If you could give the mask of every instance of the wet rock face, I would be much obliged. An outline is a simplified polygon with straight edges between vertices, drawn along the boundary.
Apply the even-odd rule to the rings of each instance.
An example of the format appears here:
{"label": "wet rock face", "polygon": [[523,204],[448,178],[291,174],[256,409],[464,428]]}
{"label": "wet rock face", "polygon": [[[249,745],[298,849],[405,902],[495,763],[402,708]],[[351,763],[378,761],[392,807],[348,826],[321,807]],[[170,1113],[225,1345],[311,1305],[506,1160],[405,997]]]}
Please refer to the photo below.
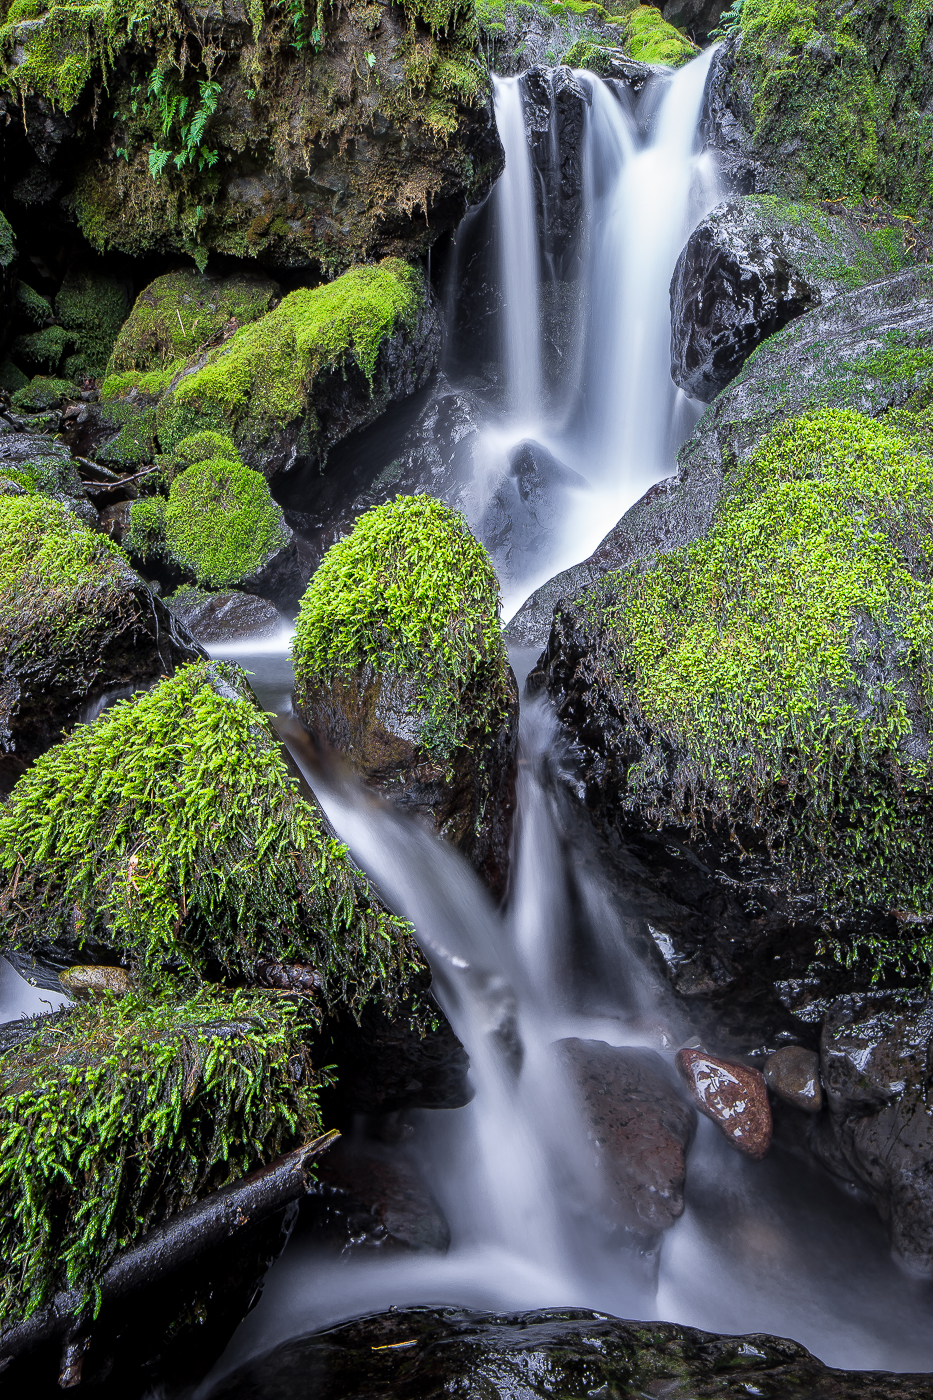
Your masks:
{"label": "wet rock face", "polygon": [[302,1400],[310,1393],[323,1400],[339,1400],[358,1395],[408,1400],[456,1392],[504,1400],[516,1395],[590,1394],[695,1396],[700,1400],[746,1400],[749,1395],[768,1395],[793,1400],[928,1400],[929,1376],[843,1373],[827,1368],[796,1342],[766,1336],[722,1337],[666,1323],[621,1322],[581,1310],[551,1310],[509,1315],[481,1314],[450,1308],[392,1311],[288,1342],[239,1368],[209,1392],[210,1400],[250,1400],[273,1393],[277,1400]]}
{"label": "wet rock face", "polygon": [[535,174],[536,217],[545,272],[553,279],[564,282],[579,272],[579,243],[583,228],[583,131],[589,96],[569,67],[534,67],[521,78],[526,130]]}
{"label": "wet rock face", "polygon": [[416,1168],[398,1155],[390,1153],[377,1142],[344,1138],[329,1150],[318,1171],[318,1182],[306,1207],[304,1225],[311,1225],[316,1239],[323,1238],[341,1248],[344,1254],[360,1250],[419,1251],[445,1252],[451,1240],[447,1223]]}
{"label": "wet rock face", "polygon": [[894,1252],[912,1273],[921,1278],[933,1278],[933,1067],[933,1003],[878,993],[842,997],[832,1006],[823,1027],[820,1050],[821,1072],[829,1113],[813,1140],[815,1150],[832,1172],[867,1189],[890,1229]]}
{"label": "wet rock face", "polygon": [[701,1111],[715,1122],[729,1142],[745,1155],[756,1161],[766,1156],[771,1141],[772,1123],[765,1080],[759,1071],[709,1054],[700,1049],[684,1047],[676,1056],[677,1068]]}
{"label": "wet rock face", "polygon": [[193,588],[183,588],[164,600],[166,605],[200,644],[215,644],[235,641],[248,636],[258,640],[274,635],[282,627],[282,618],[272,603],[262,598],[237,591],[209,593]]}
{"label": "wet rock face", "polygon": [[662,16],[671,24],[684,31],[698,44],[704,45],[717,26],[723,13],[729,6],[726,0],[666,0],[661,9]]}
{"label": "wet rock face", "polygon": [[612,1225],[635,1236],[651,1237],[670,1226],[684,1211],[683,1191],[686,1174],[686,1154],[695,1133],[696,1115],[672,1079],[662,1058],[652,1050],[612,1047],[602,1042],[567,1039],[557,1042],[557,1050],[580,1094],[580,1107],[604,1185],[602,1208]]}
{"label": "wet rock face", "polygon": [[820,1078],[819,1055],[801,1046],[783,1046],[767,1059],[764,1070],[764,1076],[767,1087],[786,1103],[810,1113],[818,1113],[822,1107],[823,1096]]}
{"label": "wet rock face", "polygon": [[721,203],[696,227],[676,264],[670,288],[672,329],[671,371],[674,381],[692,397],[708,403],[731,382],[755,347],[790,321],[858,285],[900,271],[907,258],[901,229],[869,230],[831,206],[807,205],[750,196]]}
{"label": "wet rock face", "polygon": [[507,470],[487,507],[477,528],[477,535],[485,544],[505,578],[525,577],[533,568],[535,559],[545,551],[565,513],[568,496],[575,492],[589,490],[586,480],[559,461],[545,447],[533,440],[525,440],[509,452]]}

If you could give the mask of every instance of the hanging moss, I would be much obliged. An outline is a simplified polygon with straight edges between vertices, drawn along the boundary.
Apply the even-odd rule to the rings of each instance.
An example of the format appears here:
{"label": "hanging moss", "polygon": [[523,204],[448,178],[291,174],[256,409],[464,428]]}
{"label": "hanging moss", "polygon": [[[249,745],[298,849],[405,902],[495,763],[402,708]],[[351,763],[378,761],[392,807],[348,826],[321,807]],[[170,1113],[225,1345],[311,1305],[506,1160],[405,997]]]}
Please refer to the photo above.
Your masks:
{"label": "hanging moss", "polygon": [[750,133],[757,149],[777,170],[782,188],[789,194],[852,199],[879,195],[892,205],[912,214],[933,209],[933,94],[928,53],[933,34],[933,12],[927,0],[857,0],[840,8],[831,0],[811,0],[791,4],[784,0],[747,0],[743,6],[734,80],[744,108],[750,111]]}
{"label": "hanging moss", "polygon": [[116,1254],[166,1217],[319,1131],[315,1077],[300,1036],[302,1026],[294,1008],[270,995],[203,991],[189,1000],[168,996],[157,1002],[132,992],[40,1020],[33,1036],[0,1053],[0,1309],[6,1326],[28,1317],[58,1290],[76,1288],[93,1305],[97,1283]]}
{"label": "hanging moss", "polygon": [[15,339],[11,348],[17,362],[34,371],[45,371],[54,375],[61,365],[64,358],[73,347],[75,342],[73,334],[59,325],[52,325],[34,332],[22,334]]}
{"label": "hanging moss", "polygon": [[498,581],[486,551],[471,535],[462,517],[438,500],[421,495],[398,498],[362,515],[349,535],[329,548],[300,605],[293,651],[298,703],[306,705],[316,689],[351,680],[362,667],[413,679],[418,687],[417,704],[422,708],[417,743],[442,763],[476,728],[487,734],[500,728],[508,703],[508,666],[499,617]]}
{"label": "hanging moss", "polygon": [[850,411],[826,408],[777,427],[728,481],[707,539],[605,579],[586,594],[582,609],[594,641],[594,664],[615,716],[610,743],[624,777],[623,806],[660,825],[761,830],[793,888],[812,886],[829,912],[899,909],[921,919],[917,936],[892,945],[873,933],[861,937],[879,963],[921,957],[933,966],[933,935],[923,933],[922,918],[933,910],[933,821],[930,744],[933,714],[933,464],[900,432]]}
{"label": "hanging moss", "polygon": [[53,310],[50,303],[29,285],[21,280],[17,280],[14,301],[14,311],[18,320],[38,328],[48,325],[53,319]]}
{"label": "hanging moss", "polygon": [[658,8],[642,4],[633,9],[626,17],[621,29],[623,45],[630,56],[637,61],[674,67],[679,67],[697,55],[700,50],[682,32],[664,20]]}
{"label": "hanging moss", "polygon": [[103,273],[85,269],[75,269],[67,274],[55,300],[55,312],[63,328],[73,336],[73,344],[81,359],[84,373],[96,377],[103,375],[120,328],[125,320],[129,309],[126,290],[122,282]]}
{"label": "hanging moss", "polygon": [[[191,270],[180,269],[157,278],[140,293],[113,346],[104,393],[118,393],[113,377],[145,372],[167,375],[166,384],[185,361],[226,330],[244,326],[265,315],[280,294],[277,284],[265,276],[240,274],[222,278],[209,278]],[[157,392],[150,387],[139,392]]]}
{"label": "hanging moss", "polygon": [[342,844],[330,835],[319,810],[299,795],[268,719],[260,712],[239,667],[202,661],[181,670],[147,694],[119,702],[38,759],[16,785],[0,813],[0,867],[6,886],[0,897],[0,925],[7,940],[20,947],[77,946],[92,938],[115,950],[141,980],[158,981],[169,968],[197,977],[252,978],[259,957],[313,963],[320,972],[324,1002],[348,1001],[355,1008],[376,997],[390,1008],[405,997],[410,976],[422,967],[409,927],[382,908]]}
{"label": "hanging moss", "polygon": [[242,328],[229,342],[210,353],[204,366],[183,377],[159,408],[159,436],[166,451],[191,433],[211,429],[227,433],[237,441],[262,439],[270,431],[312,411],[312,392],[317,374],[353,361],[371,383],[380,348],[400,324],[412,326],[426,293],[420,272],[397,259],[386,259],[377,265],[354,268],[322,287],[293,291],[272,311],[253,324]]}

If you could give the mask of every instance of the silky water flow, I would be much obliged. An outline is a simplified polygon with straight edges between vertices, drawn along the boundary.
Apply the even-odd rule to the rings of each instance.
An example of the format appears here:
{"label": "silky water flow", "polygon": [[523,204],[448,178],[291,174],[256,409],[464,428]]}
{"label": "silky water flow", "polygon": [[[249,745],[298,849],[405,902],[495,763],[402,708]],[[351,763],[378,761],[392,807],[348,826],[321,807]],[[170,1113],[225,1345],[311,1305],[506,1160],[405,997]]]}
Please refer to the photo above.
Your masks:
{"label": "silky water flow", "polygon": [[[408,1112],[409,1136],[393,1149],[423,1174],[451,1229],[448,1253],[328,1252],[296,1238],[270,1273],[262,1296],[199,1394],[244,1361],[292,1337],[391,1306],[454,1305],[487,1311],[583,1306],[621,1317],[668,1320],[726,1333],[764,1332],[796,1338],[832,1366],[900,1370],[933,1369],[929,1289],[898,1272],[876,1213],[806,1163],[777,1147],[763,1163],[748,1162],[702,1117],[688,1159],[684,1214],[659,1239],[634,1241],[605,1217],[598,1168],[576,1091],[553,1047],[564,1037],[654,1049],[671,1065],[686,1029],[661,972],[582,830],[562,816],[561,755],[548,703],[540,699],[523,703],[511,896],[503,913],[495,909],[475,876],[450,848],[345,777],[305,772],[334,826],[395,909],[411,921],[432,968],[434,993],[469,1055],[473,1100],[463,1109]],[[709,57],[707,52],[654,92],[647,120],[616,86],[579,72],[573,77],[588,96],[584,130],[585,230],[580,307],[561,384],[547,388],[541,349],[542,272],[534,210],[535,188],[518,79],[495,79],[496,113],[507,159],[495,193],[507,408],[487,429],[475,457],[478,477],[512,444],[531,435],[585,478],[560,538],[539,565],[542,579],[585,556],[628,505],[673,468],[676,450],[699,414],[670,381],[668,286],[676,258],[693,225],[716,200],[715,173],[695,142]],[[537,580],[513,579],[513,606]]]}

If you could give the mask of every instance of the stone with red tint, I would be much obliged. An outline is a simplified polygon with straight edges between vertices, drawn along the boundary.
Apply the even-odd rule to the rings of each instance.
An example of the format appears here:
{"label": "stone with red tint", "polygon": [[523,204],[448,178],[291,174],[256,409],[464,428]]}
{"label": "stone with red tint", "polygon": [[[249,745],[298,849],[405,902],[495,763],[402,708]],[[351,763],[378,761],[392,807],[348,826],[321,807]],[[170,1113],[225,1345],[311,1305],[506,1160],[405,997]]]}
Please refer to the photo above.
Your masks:
{"label": "stone with red tint", "polygon": [[733,1146],[754,1160],[760,1160],[767,1154],[772,1134],[772,1121],[765,1080],[760,1071],[707,1053],[700,1048],[684,1047],[676,1055],[676,1065],[700,1110],[717,1124]]}

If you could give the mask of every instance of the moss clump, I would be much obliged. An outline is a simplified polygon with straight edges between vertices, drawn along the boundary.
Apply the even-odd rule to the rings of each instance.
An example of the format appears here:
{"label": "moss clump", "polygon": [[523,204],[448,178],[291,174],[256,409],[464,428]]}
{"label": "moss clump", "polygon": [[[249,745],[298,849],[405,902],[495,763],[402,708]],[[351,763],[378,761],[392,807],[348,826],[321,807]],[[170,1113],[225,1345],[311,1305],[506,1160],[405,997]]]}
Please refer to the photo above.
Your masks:
{"label": "moss clump", "polygon": [[420,272],[397,259],[386,259],[377,265],[354,268],[322,287],[293,291],[273,310],[252,325],[242,328],[228,343],[210,353],[205,366],[182,378],[160,407],[159,431],[166,450],[193,432],[206,429],[227,430],[237,441],[258,437],[313,410],[311,393],[317,373],[354,362],[371,383],[380,347],[400,324],[412,326],[426,294]]}
{"label": "moss clump", "polygon": [[879,195],[891,204],[912,214],[933,209],[933,113],[928,47],[933,37],[933,12],[925,0],[859,0],[841,7],[827,0],[791,4],[786,0],[746,0],[741,13],[741,34],[734,80],[751,115],[753,142],[778,171],[782,188],[789,194],[852,199]]}
{"label": "moss clump", "polygon": [[[226,330],[234,330],[258,319],[271,308],[279,294],[278,285],[266,277],[241,275],[220,279],[206,277],[193,271],[178,270],[155,279],[138,297],[113,346],[105,389],[114,392],[111,376],[153,371],[171,374]],[[139,387],[141,392],[156,391]]]}
{"label": "moss clump", "polygon": [[162,978],[167,967],[199,977],[251,978],[260,956],[314,963],[321,975],[324,1001],[347,1000],[354,1008],[377,996],[391,1007],[406,994],[409,976],[422,967],[408,926],[382,909],[342,844],[329,834],[319,809],[301,797],[268,720],[258,708],[238,667],[202,662],[186,667],[148,693],[118,703],[40,757],[18,782],[0,813],[0,867],[6,882],[0,901],[0,925],[8,942],[25,947],[96,939],[116,951],[143,981]]}
{"label": "moss clump", "polygon": [[[88,529],[61,504],[40,496],[24,499],[6,499],[0,502],[0,633],[9,662],[12,645],[11,628],[27,612],[31,601],[42,594],[40,606],[49,621],[57,620],[58,630],[76,634],[93,631],[96,622],[89,608],[103,605],[103,596],[125,585],[131,571],[121,550],[108,538]],[[87,590],[94,591],[93,604]]]}
{"label": "moss clump", "polygon": [[101,402],[99,413],[99,423],[102,428],[114,430],[115,436],[108,440],[95,454],[98,461],[118,469],[129,470],[154,461],[156,454],[156,411],[154,406],[132,400],[109,399]]}
{"label": "moss clump", "polygon": [[[933,909],[933,827],[930,802],[933,667],[933,462],[895,429],[847,410],[824,409],[779,426],[729,479],[708,538],[643,566],[610,576],[586,595],[585,614],[598,631],[595,662],[617,714],[611,744],[626,766],[623,803],[656,823],[762,830],[772,855],[787,871],[792,887],[811,887],[828,910],[902,910],[921,915]],[[933,936],[892,945],[873,933],[863,938],[879,962],[920,956],[933,965]]]}
{"label": "moss clump", "polygon": [[576,69],[584,69],[605,77],[611,76],[613,69],[613,59],[618,53],[617,49],[585,36],[580,36],[560,58],[560,64]]}
{"label": "moss clump", "polygon": [[13,229],[4,215],[0,212],[0,269],[5,270],[11,267],[16,257],[16,243]]}
{"label": "moss clump", "polygon": [[240,582],[256,574],[274,555],[289,544],[291,537],[280,507],[273,501],[265,477],[240,463],[216,457],[192,465],[173,481],[164,511],[164,548],[170,559],[199,584],[219,589]]}
{"label": "moss clump", "polygon": [[172,454],[173,461],[179,464],[191,465],[217,456],[229,462],[240,462],[240,457],[232,440],[229,436],[209,430],[189,435],[177,443]]}
{"label": "moss clump", "polygon": [[54,375],[75,343],[73,334],[60,325],[52,325],[40,330],[18,336],[13,342],[12,353],[18,362],[26,367],[35,371],[45,371]]}
{"label": "moss clump", "polygon": [[16,391],[11,398],[12,407],[28,412],[40,412],[61,407],[63,400],[77,397],[77,389],[72,381],[43,376],[36,376],[25,386]]}
{"label": "moss clump", "polygon": [[67,504],[69,498],[84,497],[84,487],[74,462],[69,456],[51,451],[45,455],[38,451],[31,459],[17,462],[16,466],[0,464],[0,476],[19,485],[28,493],[48,496]]}
{"label": "moss clump", "polygon": [[678,67],[695,57],[699,50],[682,32],[663,19],[660,10],[652,6],[640,4],[627,15],[622,26],[623,43],[630,56],[635,60],[647,63]]}
{"label": "moss clump", "polygon": [[362,515],[349,535],[329,548],[301,603],[293,648],[297,692],[302,703],[317,689],[352,679],[363,667],[415,680],[421,716],[417,744],[442,762],[474,732],[491,733],[501,726],[508,701],[508,666],[499,618],[499,596],[496,576],[486,551],[470,533],[462,517],[437,500],[419,495],[399,498]]}
{"label": "moss clump", "polygon": [[130,526],[125,537],[125,545],[130,554],[140,560],[157,559],[164,550],[164,520],[166,501],[161,495],[151,495],[134,501],[130,510]]}
{"label": "moss clump", "polygon": [[92,75],[110,68],[136,22],[144,32],[150,28],[153,11],[125,0],[97,0],[90,4],[77,0],[52,1],[39,16],[14,3],[0,29],[0,59],[7,87],[21,99],[37,93],[66,113],[73,108]]}
{"label": "moss clump", "polygon": [[0,390],[12,395],[29,385],[29,378],[7,357],[0,364]]}
{"label": "moss clump", "polygon": [[269,996],[203,990],[195,998],[154,1001],[133,993],[41,1020],[33,1036],[0,1054],[0,1309],[7,1325],[31,1315],[58,1290],[76,1288],[93,1304],[95,1288],[114,1256],[162,1219],[311,1136],[320,1128],[315,1082],[294,1008]]}
{"label": "moss clump", "polygon": [[55,301],[55,312],[63,328],[72,334],[74,345],[83,363],[84,372],[95,377],[103,376],[119,331],[125,320],[129,309],[126,289],[122,282],[105,274],[86,269],[76,269],[67,274]]}
{"label": "moss clump", "polygon": [[129,398],[136,390],[136,395],[151,399],[159,398],[169,386],[173,378],[184,366],[184,361],[177,361],[169,364],[165,369],[145,372],[126,371],[116,374],[108,374],[103,381],[100,392],[100,402],[114,401]]}
{"label": "moss clump", "polygon": [[21,280],[17,280],[14,301],[14,312],[19,321],[40,328],[49,324],[53,319],[53,311],[50,303],[29,285]]}

